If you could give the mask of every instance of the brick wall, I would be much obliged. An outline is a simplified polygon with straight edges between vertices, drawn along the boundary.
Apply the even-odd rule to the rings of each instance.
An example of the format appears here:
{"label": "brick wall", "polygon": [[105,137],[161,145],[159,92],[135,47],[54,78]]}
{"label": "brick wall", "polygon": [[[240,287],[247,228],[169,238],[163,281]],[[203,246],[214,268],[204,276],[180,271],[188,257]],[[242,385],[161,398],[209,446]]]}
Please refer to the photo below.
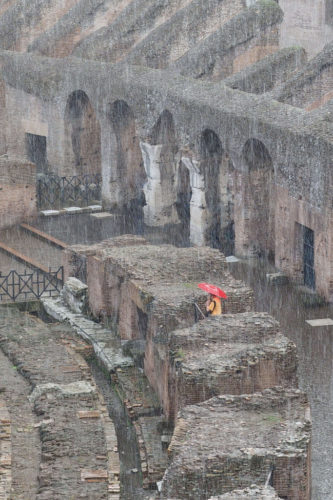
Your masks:
{"label": "brick wall", "polygon": [[22,222],[28,218],[37,214],[36,199],[35,170],[35,166],[30,163],[26,163],[16,160],[0,158],[0,189],[1,193],[0,200],[0,229]]}

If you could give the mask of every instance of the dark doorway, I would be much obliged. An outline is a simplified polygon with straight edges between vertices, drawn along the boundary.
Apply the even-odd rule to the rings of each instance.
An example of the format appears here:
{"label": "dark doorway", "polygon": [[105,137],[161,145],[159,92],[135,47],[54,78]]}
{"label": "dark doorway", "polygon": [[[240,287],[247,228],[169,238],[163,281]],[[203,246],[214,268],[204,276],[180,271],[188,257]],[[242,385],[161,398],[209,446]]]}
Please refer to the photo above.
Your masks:
{"label": "dark doorway", "polygon": [[303,258],[304,280],[304,284],[311,289],[315,289],[315,281],[314,258],[314,231],[309,228],[305,226],[301,226],[303,227]]}
{"label": "dark doorway", "polygon": [[99,123],[94,110],[86,93],[81,90],[76,90],[68,97],[65,113],[65,152],[66,168],[65,172],[67,176],[82,175],[88,174],[93,175],[101,175],[101,132]]}
{"label": "dark doorway", "polygon": [[183,165],[183,163],[180,163],[178,174],[177,196],[176,207],[178,215],[182,225],[182,229],[183,239],[185,241],[189,240],[190,234],[190,204],[192,193],[190,182],[190,174],[188,168]]}
{"label": "dark doorway", "polygon": [[34,134],[26,133],[26,153],[29,160],[36,165],[37,173],[47,173],[47,148],[46,137]]}
{"label": "dark doorway", "polygon": [[244,212],[246,212],[248,240],[248,251],[249,255],[261,257],[265,257],[274,262],[275,246],[275,193],[273,161],[265,145],[259,140],[252,138],[245,143],[243,150],[243,159],[248,169],[247,180],[244,196]]}
{"label": "dark doorway", "polygon": [[205,183],[205,195],[208,214],[207,227],[205,236],[206,242],[210,247],[222,249],[221,238],[221,210],[220,187],[220,171],[223,153],[222,145],[218,136],[211,129],[207,129],[202,133],[200,142],[201,164],[201,169],[204,175]]}

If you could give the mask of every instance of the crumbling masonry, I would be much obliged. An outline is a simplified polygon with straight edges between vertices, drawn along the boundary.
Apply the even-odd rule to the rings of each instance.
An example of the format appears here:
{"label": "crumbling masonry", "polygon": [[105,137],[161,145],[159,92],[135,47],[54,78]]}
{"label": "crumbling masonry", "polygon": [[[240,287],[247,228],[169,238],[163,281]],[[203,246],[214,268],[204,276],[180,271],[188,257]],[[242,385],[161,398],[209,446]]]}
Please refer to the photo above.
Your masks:
{"label": "crumbling masonry", "polygon": [[[93,215],[88,234],[101,240],[119,233],[139,234],[89,247],[70,247],[64,253],[65,276],[77,276],[88,284],[90,309],[95,317],[110,320],[121,338],[145,340],[145,373],[160,398],[166,417],[177,425],[171,449],[171,462],[162,485],[162,496],[173,495],[177,484],[184,484],[193,498],[200,487],[210,495],[221,495],[235,488],[249,488],[256,479],[261,485],[269,476],[280,497],[304,499],[309,497],[309,425],[306,400],[297,390],[295,347],[282,335],[272,317],[254,312],[252,291],[230,277],[223,254],[268,259],[295,282],[312,289],[329,301],[333,301],[333,225],[332,190],[333,125],[332,121],[333,35],[333,5],[331,0],[129,0],[0,0],[0,230],[24,222],[33,224],[41,207],[38,191],[41,181],[53,195],[47,198],[50,210],[61,203],[62,189],[52,190],[54,179],[80,180],[81,194],[91,189],[104,212]],[[213,415],[229,420],[233,437],[236,423],[256,407],[262,408],[257,419],[250,419],[253,432],[260,425],[267,453],[263,457],[254,446],[226,440],[215,455],[213,439],[204,449],[200,439],[192,443],[201,459],[187,457],[187,447],[193,437],[187,423],[192,419],[198,427]],[[225,287],[229,297],[222,320],[195,323],[193,302],[203,305],[204,297],[195,287],[197,280],[211,280]],[[188,248],[149,245],[144,238],[161,242],[166,234],[169,242]],[[283,471],[286,459],[294,464],[288,480]],[[205,484],[199,464],[205,466],[210,481]],[[175,465],[182,458],[187,463],[185,472]],[[292,422],[286,415],[284,407],[293,407]],[[220,477],[233,479],[223,486]],[[52,213],[55,218],[62,215],[62,210]],[[105,234],[105,219],[110,230]]]}

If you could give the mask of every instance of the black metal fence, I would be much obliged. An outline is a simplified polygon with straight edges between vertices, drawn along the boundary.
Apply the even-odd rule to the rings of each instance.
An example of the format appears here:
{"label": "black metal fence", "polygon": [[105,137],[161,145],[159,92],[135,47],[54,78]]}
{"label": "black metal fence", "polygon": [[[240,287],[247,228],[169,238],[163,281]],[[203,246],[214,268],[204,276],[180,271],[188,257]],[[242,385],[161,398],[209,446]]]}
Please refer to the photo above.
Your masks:
{"label": "black metal fence", "polygon": [[0,301],[27,301],[33,299],[39,299],[42,297],[52,297],[58,295],[63,286],[63,265],[54,271],[45,272],[37,269],[20,273],[12,269],[8,274],[4,275],[0,273]]}
{"label": "black metal fence", "polygon": [[37,201],[39,209],[55,209],[74,204],[79,206],[92,204],[101,200],[101,192],[102,178],[100,174],[88,174],[69,177],[63,177],[53,174],[41,174],[37,181]]}

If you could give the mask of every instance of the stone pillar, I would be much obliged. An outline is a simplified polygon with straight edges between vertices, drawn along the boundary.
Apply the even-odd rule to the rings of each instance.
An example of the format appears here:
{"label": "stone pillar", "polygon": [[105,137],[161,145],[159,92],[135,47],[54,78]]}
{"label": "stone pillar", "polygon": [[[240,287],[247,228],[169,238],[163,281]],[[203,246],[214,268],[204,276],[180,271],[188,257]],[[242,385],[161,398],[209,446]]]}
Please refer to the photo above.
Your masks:
{"label": "stone pillar", "polygon": [[163,208],[161,179],[160,168],[159,164],[161,155],[162,145],[151,145],[147,143],[140,142],[140,146],[142,153],[145,171],[147,176],[147,181],[144,186],[143,189],[146,201],[146,205],[144,207],[144,221],[147,226],[156,226],[161,225],[161,212]]}
{"label": "stone pillar", "polygon": [[207,210],[205,196],[205,187],[204,176],[200,173],[199,162],[196,160],[191,159],[187,157],[182,157],[182,162],[188,169],[190,173],[190,182],[192,193],[190,204],[190,240],[192,244],[199,246],[205,245],[205,234],[207,214]]}

